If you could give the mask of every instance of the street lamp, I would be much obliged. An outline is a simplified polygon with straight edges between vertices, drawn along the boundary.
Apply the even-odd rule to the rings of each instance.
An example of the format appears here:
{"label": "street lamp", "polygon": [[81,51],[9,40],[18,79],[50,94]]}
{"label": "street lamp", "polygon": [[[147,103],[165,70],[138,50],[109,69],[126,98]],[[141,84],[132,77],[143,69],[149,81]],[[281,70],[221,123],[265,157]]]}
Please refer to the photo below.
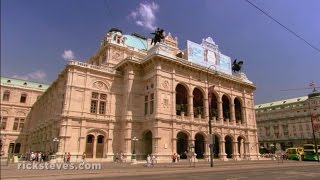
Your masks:
{"label": "street lamp", "polygon": [[135,144],[139,139],[135,137],[132,138],[133,144],[133,148],[132,159],[132,163],[135,164],[136,164],[136,157]]}
{"label": "street lamp", "polygon": [[207,69],[207,79],[208,95],[209,111],[209,135],[212,137],[208,139],[212,140],[211,141],[210,143],[209,141],[210,155],[210,166],[213,167],[213,140],[212,133],[211,116],[211,106],[212,96],[212,92],[215,86],[209,87],[209,76],[208,78],[210,68],[213,67],[216,69],[216,66],[214,65],[210,65]]}
{"label": "street lamp", "polygon": [[56,148],[58,141],[59,143],[59,140],[56,136],[54,139],[53,137],[53,150],[55,154],[57,150],[57,148]]}
{"label": "street lamp", "polygon": [[195,145],[194,144],[190,144],[189,147],[190,161],[189,159],[190,165],[191,168],[192,159],[193,157],[194,164],[194,168],[195,166],[195,157],[196,159],[195,155],[196,156],[194,151],[192,149],[196,148],[195,147]]}

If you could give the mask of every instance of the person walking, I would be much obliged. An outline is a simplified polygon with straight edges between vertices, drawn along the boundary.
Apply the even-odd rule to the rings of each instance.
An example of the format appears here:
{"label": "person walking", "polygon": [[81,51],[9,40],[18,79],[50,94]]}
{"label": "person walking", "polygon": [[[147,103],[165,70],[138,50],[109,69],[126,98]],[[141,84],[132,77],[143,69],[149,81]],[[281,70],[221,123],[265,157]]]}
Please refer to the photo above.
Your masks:
{"label": "person walking", "polygon": [[148,154],[147,159],[147,167],[150,167],[151,162],[151,158],[150,154]]}
{"label": "person walking", "polygon": [[86,158],[86,154],[87,153],[83,152],[82,157],[82,163],[84,163]]}
{"label": "person walking", "polygon": [[67,163],[70,163],[71,156],[70,152],[68,152],[67,157]]}

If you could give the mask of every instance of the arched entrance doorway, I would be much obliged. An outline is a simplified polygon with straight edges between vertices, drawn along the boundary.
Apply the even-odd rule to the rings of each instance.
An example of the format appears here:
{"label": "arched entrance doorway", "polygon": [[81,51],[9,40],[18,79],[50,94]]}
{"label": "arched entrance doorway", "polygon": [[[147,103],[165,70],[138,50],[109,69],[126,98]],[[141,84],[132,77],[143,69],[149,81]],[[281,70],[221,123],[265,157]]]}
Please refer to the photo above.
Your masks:
{"label": "arched entrance doorway", "polygon": [[214,157],[215,158],[219,158],[220,150],[220,138],[216,135],[214,135],[213,143],[214,147],[213,149]]}
{"label": "arched entrance doorway", "polygon": [[104,136],[102,135],[98,135],[97,139],[96,152],[96,158],[103,158],[104,148]]}
{"label": "arched entrance doorway", "polygon": [[89,158],[93,158],[93,146],[94,136],[90,134],[88,136],[87,134],[86,141],[86,151],[85,149],[86,157]]}
{"label": "arched entrance doorway", "polygon": [[188,109],[187,110],[188,104],[188,96],[187,98],[188,93],[187,90],[183,85],[179,84],[176,87],[176,115],[180,115],[181,116],[184,112],[184,115],[187,115]]}
{"label": "arched entrance doorway", "polygon": [[144,158],[146,158],[149,153],[151,156],[152,152],[152,132],[149,130],[143,134],[143,148],[142,148],[144,151]]}
{"label": "arched entrance doorway", "polygon": [[201,134],[197,133],[195,136],[195,153],[197,154],[196,157],[198,159],[202,159],[204,158],[205,148],[204,136]]}
{"label": "arched entrance doorway", "polygon": [[233,155],[232,151],[233,152],[232,142],[232,138],[230,136],[226,136],[225,139],[225,148],[226,152],[225,153],[227,154],[227,158],[232,158],[232,153]]}
{"label": "arched entrance doorway", "polygon": [[188,138],[187,134],[183,133],[184,132],[179,132],[177,135],[177,152],[180,156],[181,159],[185,159],[187,158],[188,146]]}

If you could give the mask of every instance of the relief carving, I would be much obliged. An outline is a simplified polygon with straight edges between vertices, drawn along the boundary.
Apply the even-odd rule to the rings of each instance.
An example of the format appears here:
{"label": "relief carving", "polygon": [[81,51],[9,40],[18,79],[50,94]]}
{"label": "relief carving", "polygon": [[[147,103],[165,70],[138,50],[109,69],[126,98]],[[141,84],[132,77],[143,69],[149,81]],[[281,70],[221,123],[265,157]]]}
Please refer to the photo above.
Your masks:
{"label": "relief carving", "polygon": [[105,83],[101,81],[97,81],[93,83],[92,87],[100,90],[108,90],[109,88],[109,86]]}
{"label": "relief carving", "polygon": [[26,113],[21,111],[18,111],[17,114],[17,116],[24,116],[22,117],[26,116]]}
{"label": "relief carving", "polygon": [[162,84],[162,86],[164,89],[168,89],[169,87],[169,83],[166,79]]}

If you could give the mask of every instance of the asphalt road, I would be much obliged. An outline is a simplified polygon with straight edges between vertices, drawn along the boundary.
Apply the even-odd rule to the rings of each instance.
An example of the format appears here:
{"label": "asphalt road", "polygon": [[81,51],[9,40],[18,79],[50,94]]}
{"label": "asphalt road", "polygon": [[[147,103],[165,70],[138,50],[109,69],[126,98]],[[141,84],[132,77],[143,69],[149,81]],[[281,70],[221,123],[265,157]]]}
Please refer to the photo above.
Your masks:
{"label": "asphalt road", "polygon": [[[247,180],[280,180],[320,180],[320,165],[315,166],[297,167],[280,167],[276,166],[273,168],[268,168],[238,169],[232,170],[234,169],[226,169],[218,171],[213,171],[209,169],[206,171],[202,171],[198,172],[194,171],[190,172],[166,172],[162,174],[150,175],[151,174],[137,175],[133,174],[131,175],[112,177],[96,177],[93,179],[106,179],[125,180],[129,179],[130,180],[139,180],[143,179],[158,180],[185,179],[184,180],[237,180],[241,179],[242,180],[248,179]],[[86,177],[82,179],[87,179]]]}

